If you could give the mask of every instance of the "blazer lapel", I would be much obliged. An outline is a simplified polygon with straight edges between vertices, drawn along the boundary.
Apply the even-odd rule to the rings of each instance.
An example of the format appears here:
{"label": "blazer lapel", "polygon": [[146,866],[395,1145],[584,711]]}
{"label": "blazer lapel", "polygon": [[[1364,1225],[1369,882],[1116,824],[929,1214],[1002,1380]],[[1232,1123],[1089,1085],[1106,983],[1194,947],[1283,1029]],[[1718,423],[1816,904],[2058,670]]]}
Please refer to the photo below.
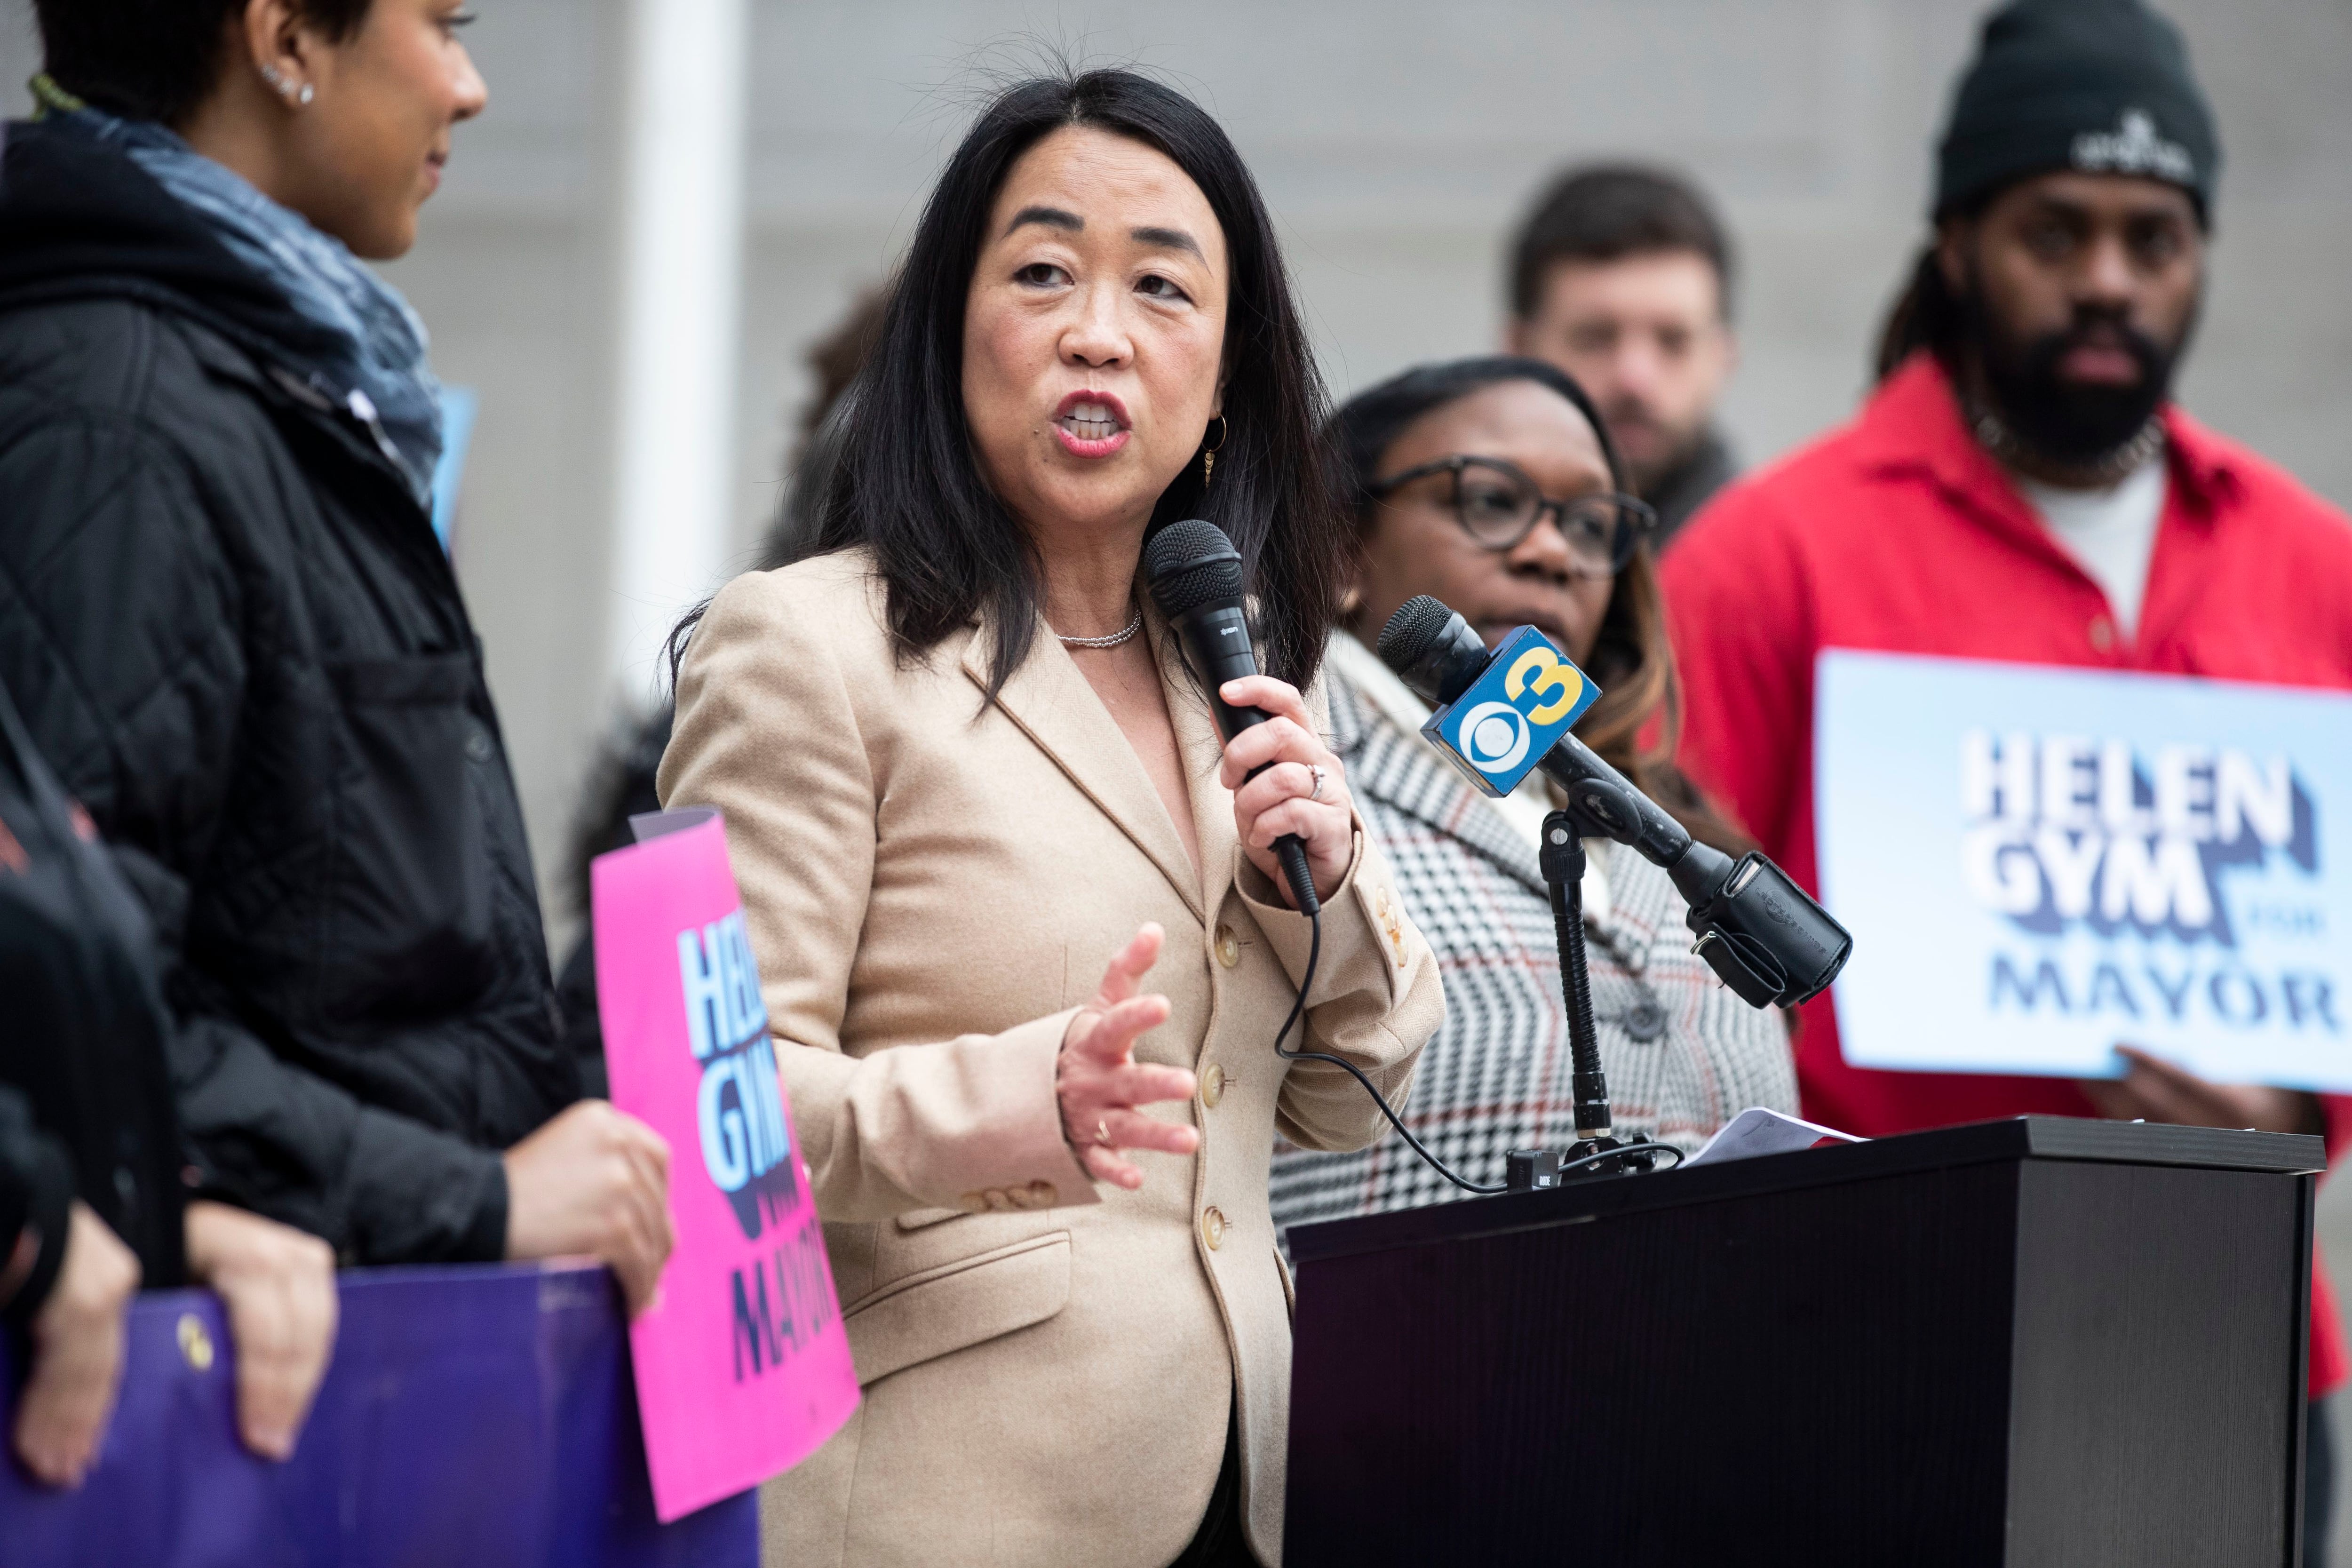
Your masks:
{"label": "blazer lapel", "polygon": [[[1201,883],[1160,796],[1118,723],[1050,630],[1043,626],[1029,656],[996,697],[996,704],[1155,864],[1198,919],[1202,918]],[[989,685],[988,651],[992,641],[983,624],[967,641],[960,662],[965,673],[983,693]],[[1213,865],[1212,847],[1204,831],[1202,853]],[[1182,749],[1188,768],[1194,763],[1191,746]],[[1233,832],[1228,819],[1224,837],[1229,847]],[[1180,718],[1178,732],[1181,745],[1185,735]]]}
{"label": "blazer lapel", "polygon": [[1422,736],[1403,731],[1358,695],[1343,678],[1335,675],[1328,681],[1335,751],[1349,763],[1352,787],[1475,849],[1509,875],[1538,892],[1547,891],[1535,848],[1434,754]]}

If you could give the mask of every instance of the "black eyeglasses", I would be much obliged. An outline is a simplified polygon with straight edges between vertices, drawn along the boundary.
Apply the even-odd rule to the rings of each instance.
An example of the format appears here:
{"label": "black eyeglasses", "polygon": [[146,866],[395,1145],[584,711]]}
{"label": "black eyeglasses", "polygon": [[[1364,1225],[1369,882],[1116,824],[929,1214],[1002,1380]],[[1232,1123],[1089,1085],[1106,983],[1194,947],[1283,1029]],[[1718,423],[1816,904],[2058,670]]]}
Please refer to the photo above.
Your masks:
{"label": "black eyeglasses", "polygon": [[1640,499],[1620,493],[1602,492],[1565,500],[1546,498],[1531,476],[1507,459],[1457,455],[1425,463],[1373,483],[1370,495],[1383,500],[1406,484],[1441,472],[1452,476],[1451,507],[1464,531],[1482,547],[1500,552],[1517,547],[1548,515],[1556,522],[1582,575],[1612,576],[1624,569],[1655,525],[1655,511]]}

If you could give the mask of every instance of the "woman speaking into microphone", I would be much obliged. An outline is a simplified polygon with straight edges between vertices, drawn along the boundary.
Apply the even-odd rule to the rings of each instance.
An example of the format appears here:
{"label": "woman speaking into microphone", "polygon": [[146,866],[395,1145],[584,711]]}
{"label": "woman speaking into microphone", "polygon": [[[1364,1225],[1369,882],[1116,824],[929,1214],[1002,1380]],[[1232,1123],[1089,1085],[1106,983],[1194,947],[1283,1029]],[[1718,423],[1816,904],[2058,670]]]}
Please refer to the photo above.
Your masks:
{"label": "woman speaking into microphone", "polygon": [[[1310,686],[1343,574],[1346,531],[1317,457],[1322,395],[1261,197],[1222,129],[1181,94],[1114,69],[1020,84],[997,96],[952,156],[920,218],[878,342],[856,390],[807,559],[730,584],[690,635],[661,783],[665,802],[721,809],[866,1401],[840,1436],[767,1492],[769,1560],[861,1564],[1275,1563],[1280,1549],[1289,1359],[1286,1286],[1266,1205],[1271,1146],[1361,1147],[1384,1123],[1341,1067],[1276,1057],[1311,945],[1272,847],[1297,837],[1323,910],[1300,1046],[1345,1058],[1394,1098],[1443,1013],[1438,976],[1355,812]],[[1223,686],[1223,699],[1272,715],[1226,745],[1138,575],[1153,526],[1192,517],[1217,523],[1239,551],[1265,674]]]}

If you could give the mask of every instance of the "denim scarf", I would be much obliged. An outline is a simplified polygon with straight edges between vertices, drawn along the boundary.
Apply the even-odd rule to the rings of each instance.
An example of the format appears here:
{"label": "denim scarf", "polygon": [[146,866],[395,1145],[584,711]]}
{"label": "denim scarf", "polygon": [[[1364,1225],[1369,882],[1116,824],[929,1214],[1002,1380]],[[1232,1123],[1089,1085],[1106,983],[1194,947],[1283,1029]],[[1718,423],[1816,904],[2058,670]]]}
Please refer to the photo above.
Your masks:
{"label": "denim scarf", "polygon": [[226,166],[199,153],[160,122],[122,119],[85,104],[43,76],[33,83],[43,119],[121,150],[135,164],[200,217],[230,252],[280,289],[298,316],[324,330],[332,342],[324,356],[304,366],[312,383],[362,420],[375,423],[419,503],[431,508],[433,480],[443,446],[441,387],[427,363],[428,341],[424,324],[404,300],[337,241]]}

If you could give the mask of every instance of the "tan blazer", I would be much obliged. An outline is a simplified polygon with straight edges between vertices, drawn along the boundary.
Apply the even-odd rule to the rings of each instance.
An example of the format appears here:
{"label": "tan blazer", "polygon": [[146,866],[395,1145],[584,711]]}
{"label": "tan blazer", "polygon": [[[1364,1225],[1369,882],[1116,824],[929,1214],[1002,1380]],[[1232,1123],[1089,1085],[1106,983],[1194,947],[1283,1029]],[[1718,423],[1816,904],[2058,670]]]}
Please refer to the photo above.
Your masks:
{"label": "tan blazer", "polygon": [[[946,1563],[1160,1568],[1183,1549],[1206,1507],[1236,1401],[1249,1537],[1267,1564],[1279,1562],[1290,1369],[1289,1298],[1266,1205],[1274,1137],[1319,1150],[1361,1147],[1385,1129],[1368,1096],[1336,1067],[1281,1062],[1272,1049],[1306,956],[1308,929],[1240,853],[1207,707],[1179,673],[1165,688],[1190,782],[1204,868],[1196,874],[1150,778],[1082,674],[1046,630],[995,705],[983,709],[986,637],[976,626],[911,664],[894,661],[869,557],[855,552],[737,579],[719,595],[691,644],[659,784],[665,803],[721,809],[776,1036],[782,1073],[814,1184],[865,1400],[844,1432],[765,1493],[766,1558],[792,1568]],[[1142,1190],[1097,1189],[1064,1144],[1053,1081],[1060,1039],[1111,955],[1148,920],[1169,933],[1149,985],[1171,998],[1171,1020],[1139,1043],[1138,1057],[1200,1073],[1198,1099],[1156,1110],[1202,1129],[1197,1156],[1138,1153]],[[1318,1048],[1345,1054],[1397,1099],[1443,1013],[1438,971],[1360,826],[1349,882],[1329,900],[1307,1030]]]}

